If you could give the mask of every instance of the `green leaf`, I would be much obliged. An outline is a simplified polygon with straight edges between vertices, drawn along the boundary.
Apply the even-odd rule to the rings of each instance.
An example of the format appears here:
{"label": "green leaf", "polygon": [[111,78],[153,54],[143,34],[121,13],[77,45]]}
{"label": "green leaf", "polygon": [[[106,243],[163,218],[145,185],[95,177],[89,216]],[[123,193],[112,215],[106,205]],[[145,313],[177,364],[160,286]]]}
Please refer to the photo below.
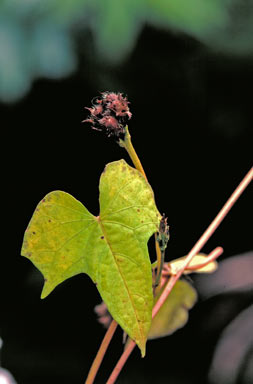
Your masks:
{"label": "green leaf", "polygon": [[[156,316],[152,321],[151,328],[149,332],[148,339],[154,339],[167,336],[173,333],[178,329],[183,327],[187,323],[188,319],[188,310],[192,308],[197,300],[197,294],[194,288],[188,283],[186,281],[178,280],[172,290],[167,299]],[[160,296],[163,291],[163,287],[159,294],[156,298],[156,302]]]}
{"label": "green leaf", "polygon": [[151,266],[147,246],[147,242],[151,235],[158,230],[161,217],[156,207],[152,189],[141,174],[127,164],[123,159],[107,165],[100,179],[100,215],[95,218],[81,203],[65,192],[55,191],[48,194],[38,205],[26,231],[22,249],[22,255],[29,258],[44,276],[45,282],[42,294],[42,298],[46,297],[58,284],[71,277],[82,272],[89,275],[97,287],[111,314],[124,330],[138,344],[144,356],[147,336],[151,323],[151,315],[153,303]]}

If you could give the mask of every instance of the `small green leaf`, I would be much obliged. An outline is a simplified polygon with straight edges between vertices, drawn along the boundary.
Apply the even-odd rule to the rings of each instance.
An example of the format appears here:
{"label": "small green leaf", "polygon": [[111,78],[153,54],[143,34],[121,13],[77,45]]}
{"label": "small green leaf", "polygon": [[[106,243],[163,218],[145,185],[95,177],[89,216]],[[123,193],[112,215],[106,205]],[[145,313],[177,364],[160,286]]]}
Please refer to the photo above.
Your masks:
{"label": "small green leaf", "polygon": [[[185,281],[178,280],[172,290],[167,299],[156,316],[152,321],[151,328],[149,332],[148,339],[154,339],[167,336],[173,333],[178,329],[183,327],[187,323],[188,319],[188,310],[193,307],[197,300],[197,294],[194,288],[190,284]],[[156,302],[162,293],[163,289],[156,298]]]}
{"label": "small green leaf", "polygon": [[82,272],[88,274],[95,283],[112,316],[129,336],[138,344],[144,356],[147,336],[151,323],[151,315],[153,303],[151,266],[147,246],[147,242],[151,235],[158,230],[161,217],[156,207],[152,189],[141,174],[127,164],[123,159],[107,165],[100,179],[100,215],[95,218],[81,203],[65,192],[55,191],[48,194],[38,205],[26,231],[22,249],[22,255],[29,258],[44,276],[45,282],[42,294],[42,298],[46,297],[58,284],[71,277]]}

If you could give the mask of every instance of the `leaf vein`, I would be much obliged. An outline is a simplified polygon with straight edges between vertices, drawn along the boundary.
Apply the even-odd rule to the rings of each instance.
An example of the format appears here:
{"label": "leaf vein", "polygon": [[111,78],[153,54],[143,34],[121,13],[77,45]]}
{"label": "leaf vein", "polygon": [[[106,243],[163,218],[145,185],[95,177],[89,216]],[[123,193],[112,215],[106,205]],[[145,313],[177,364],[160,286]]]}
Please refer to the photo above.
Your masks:
{"label": "leaf vein", "polygon": [[108,240],[106,232],[101,221],[100,222],[101,228],[103,232],[107,243],[113,257],[113,259],[121,277],[127,292],[134,311],[140,334],[141,334],[142,339],[144,339],[143,331],[139,324],[139,320],[140,320],[137,314],[136,310],[132,296],[130,292],[127,284],[120,268],[120,267],[116,261],[115,256],[115,255]]}
{"label": "leaf vein", "polygon": [[[105,212],[101,213],[101,216],[105,216],[108,210],[111,206],[117,199],[122,191],[134,181],[136,181],[135,179],[131,179],[130,181],[125,184],[120,188],[119,189],[116,194],[111,200],[108,206],[106,207]],[[127,199],[124,200],[128,201]]]}
{"label": "leaf vein", "polygon": [[[43,206],[49,205],[58,207],[73,211],[83,215],[84,216],[90,217],[89,216],[89,214],[85,213],[84,212],[80,210],[80,211],[76,209],[66,206],[54,203],[46,202],[42,202]],[[81,208],[85,208],[84,206]]]}
{"label": "leaf vein", "polygon": [[81,230],[76,233],[64,242],[61,247],[55,250],[55,252],[59,252],[62,248],[64,248],[67,243],[68,243],[81,233],[88,229],[91,225],[96,224],[96,222],[92,223],[86,227],[81,229]]}
{"label": "leaf vein", "polygon": [[120,212],[133,208],[138,208],[151,209],[147,206],[143,205],[132,205],[118,210],[116,211],[110,212],[106,215],[103,215],[103,219],[106,216],[113,215]]}

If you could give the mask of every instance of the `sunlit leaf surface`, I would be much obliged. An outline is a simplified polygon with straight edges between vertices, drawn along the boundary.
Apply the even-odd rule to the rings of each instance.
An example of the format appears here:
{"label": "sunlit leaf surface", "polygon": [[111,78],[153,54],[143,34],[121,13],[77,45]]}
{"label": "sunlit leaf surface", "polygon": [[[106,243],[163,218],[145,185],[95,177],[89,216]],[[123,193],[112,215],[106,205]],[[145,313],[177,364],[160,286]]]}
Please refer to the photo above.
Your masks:
{"label": "sunlit leaf surface", "polygon": [[95,218],[81,203],[65,192],[55,191],[48,194],[38,205],[26,231],[22,251],[22,255],[30,259],[44,276],[45,280],[42,297],[46,297],[56,286],[65,280],[79,273],[87,273],[95,283],[111,314],[131,338],[135,340],[144,355],[146,339],[151,323],[151,314],[153,302],[151,267],[147,246],[147,242],[150,237],[159,227],[160,215],[156,207],[152,189],[141,174],[122,160],[107,165],[100,179],[100,215]]}
{"label": "sunlit leaf surface", "polygon": [[[165,302],[156,316],[152,321],[151,328],[149,332],[148,339],[153,339],[162,337],[167,336],[173,333],[178,329],[183,327],[187,323],[188,319],[188,310],[191,309],[196,302],[197,298],[197,294],[194,288],[190,284],[185,281],[178,280],[175,285]],[[156,302],[161,294],[163,290],[163,288],[156,298]]]}

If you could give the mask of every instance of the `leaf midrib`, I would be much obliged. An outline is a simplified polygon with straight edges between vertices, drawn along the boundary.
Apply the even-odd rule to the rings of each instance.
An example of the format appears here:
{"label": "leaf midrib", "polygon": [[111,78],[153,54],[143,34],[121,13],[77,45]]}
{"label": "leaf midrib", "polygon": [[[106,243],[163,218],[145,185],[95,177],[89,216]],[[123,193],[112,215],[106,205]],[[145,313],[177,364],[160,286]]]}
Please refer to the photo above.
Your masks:
{"label": "leaf midrib", "polygon": [[140,320],[136,312],[136,311],[131,294],[130,293],[128,287],[117,262],[113,251],[110,244],[109,240],[101,219],[100,220],[100,216],[98,216],[97,219],[100,226],[105,239],[107,243],[111,253],[113,256],[114,261],[116,265],[125,287],[126,289],[133,308],[136,320],[138,327],[142,340],[146,339],[144,337],[142,328],[140,326]]}

